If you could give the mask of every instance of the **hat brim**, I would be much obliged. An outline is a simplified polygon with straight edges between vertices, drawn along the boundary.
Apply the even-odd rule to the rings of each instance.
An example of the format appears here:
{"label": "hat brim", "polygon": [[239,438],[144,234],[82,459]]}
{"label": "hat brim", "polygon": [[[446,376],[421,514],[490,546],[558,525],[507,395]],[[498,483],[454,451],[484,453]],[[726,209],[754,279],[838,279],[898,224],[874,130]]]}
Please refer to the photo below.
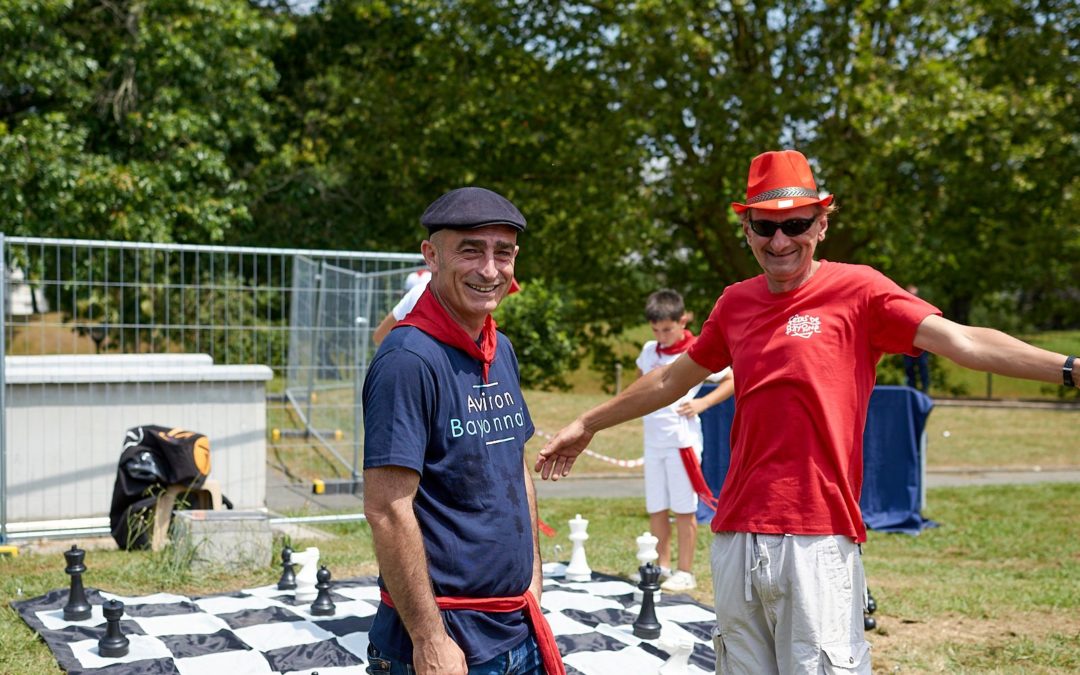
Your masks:
{"label": "hat brim", "polygon": [[736,214],[741,214],[751,208],[766,211],[784,211],[811,205],[829,206],[833,200],[833,194],[822,197],[791,197],[769,200],[751,204],[746,204],[734,202],[730,205]]}
{"label": "hat brim", "polygon": [[472,230],[485,227],[503,225],[511,228],[520,233],[525,230],[525,226],[520,223],[500,219],[496,220],[465,224],[453,224],[435,223],[423,225],[428,229],[429,234],[443,229],[466,230]]}

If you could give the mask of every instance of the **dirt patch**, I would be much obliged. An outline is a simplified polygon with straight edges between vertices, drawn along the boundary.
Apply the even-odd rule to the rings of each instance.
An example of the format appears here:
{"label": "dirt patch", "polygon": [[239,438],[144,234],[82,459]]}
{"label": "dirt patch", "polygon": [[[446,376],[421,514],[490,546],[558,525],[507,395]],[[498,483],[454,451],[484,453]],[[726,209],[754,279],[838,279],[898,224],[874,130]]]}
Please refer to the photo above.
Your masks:
{"label": "dirt patch", "polygon": [[958,665],[949,661],[949,646],[974,647],[985,646],[985,652],[1004,643],[1028,640],[1036,643],[1043,642],[1051,635],[1080,635],[1080,617],[1074,613],[1049,611],[1045,612],[1019,612],[1003,617],[977,619],[958,615],[949,615],[916,621],[879,613],[875,616],[879,628],[866,634],[873,646],[874,672],[953,672]]}

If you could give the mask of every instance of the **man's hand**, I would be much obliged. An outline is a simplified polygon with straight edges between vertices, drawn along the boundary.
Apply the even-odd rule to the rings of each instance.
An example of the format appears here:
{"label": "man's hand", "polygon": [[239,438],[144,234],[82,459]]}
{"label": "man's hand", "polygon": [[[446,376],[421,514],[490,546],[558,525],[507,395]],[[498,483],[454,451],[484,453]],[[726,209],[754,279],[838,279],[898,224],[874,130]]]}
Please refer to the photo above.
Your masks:
{"label": "man's hand", "polygon": [[444,632],[430,640],[418,642],[414,640],[413,649],[413,667],[418,675],[468,675],[468,666],[461,648]]}
{"label": "man's hand", "polygon": [[587,446],[593,437],[593,433],[588,432],[580,420],[576,420],[561,430],[539,452],[534,470],[540,472],[542,479],[557,480],[562,477],[568,475],[576,459]]}
{"label": "man's hand", "polygon": [[710,406],[703,398],[694,398],[679,405],[676,411],[679,415],[690,417],[698,415]]}

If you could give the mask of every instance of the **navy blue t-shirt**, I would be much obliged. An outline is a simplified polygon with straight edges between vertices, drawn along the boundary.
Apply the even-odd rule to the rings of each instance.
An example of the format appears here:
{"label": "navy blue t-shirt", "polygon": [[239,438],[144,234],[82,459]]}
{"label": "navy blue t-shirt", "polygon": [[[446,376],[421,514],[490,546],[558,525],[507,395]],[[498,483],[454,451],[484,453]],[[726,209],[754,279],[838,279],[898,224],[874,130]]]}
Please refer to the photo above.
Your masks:
{"label": "navy blue t-shirt", "polygon": [[[496,356],[485,385],[480,363],[462,351],[441,343],[413,326],[394,328],[370,364],[363,390],[365,469],[387,466],[408,467],[421,475],[414,503],[436,596],[479,598],[517,596],[526,592],[533,576],[533,533],[524,476],[524,446],[535,430],[520,390],[517,358],[508,339],[499,333]],[[530,633],[522,612],[488,614],[465,609],[441,612],[450,637],[461,647],[469,664],[483,663],[519,645]],[[380,604],[369,635],[371,642],[390,657],[412,663],[412,643],[396,611]]]}

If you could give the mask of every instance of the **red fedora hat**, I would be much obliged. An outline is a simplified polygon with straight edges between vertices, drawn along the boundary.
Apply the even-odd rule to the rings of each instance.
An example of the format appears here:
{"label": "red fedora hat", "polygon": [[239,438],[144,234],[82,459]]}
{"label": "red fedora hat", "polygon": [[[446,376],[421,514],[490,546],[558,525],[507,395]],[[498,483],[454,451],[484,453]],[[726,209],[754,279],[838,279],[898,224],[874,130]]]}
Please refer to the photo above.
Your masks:
{"label": "red fedora hat", "polygon": [[740,214],[750,208],[774,211],[784,210],[817,204],[827,206],[833,201],[833,194],[820,195],[811,169],[804,155],[794,150],[764,152],[751,161],[748,179],[745,203],[732,202],[732,209]]}

